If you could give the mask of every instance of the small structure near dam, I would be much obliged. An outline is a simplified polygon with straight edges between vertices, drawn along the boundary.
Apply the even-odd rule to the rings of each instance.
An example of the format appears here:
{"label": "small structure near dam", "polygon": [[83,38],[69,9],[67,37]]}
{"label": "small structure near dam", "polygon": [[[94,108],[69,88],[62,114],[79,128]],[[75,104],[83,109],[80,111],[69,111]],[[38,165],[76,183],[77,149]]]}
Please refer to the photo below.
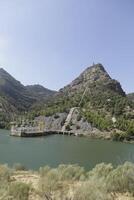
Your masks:
{"label": "small structure near dam", "polygon": [[[72,107],[69,112],[61,128],[61,130],[57,130],[45,129],[45,121],[40,121],[40,119],[37,125],[35,125],[33,120],[33,123],[34,125],[32,125],[29,123],[31,125],[27,125],[25,126],[23,122],[20,126],[16,125],[16,123],[12,123],[11,134],[10,134],[11,136],[26,137],[34,137],[43,136],[51,134],[58,134],[69,135],[73,135],[78,136],[76,135],[81,135],[78,130],[81,127],[77,126],[77,131],[71,131],[70,126],[71,121],[73,117],[73,114],[78,111],[84,98],[88,88],[88,82],[86,86],[84,89],[82,96],[78,105],[78,107]],[[89,128],[88,131],[92,129],[91,125],[89,123],[85,123],[85,125]]]}
{"label": "small structure near dam", "polygon": [[11,136],[26,137],[33,137],[44,136],[53,134],[72,135],[76,135],[74,136],[81,135],[87,135],[92,133],[93,129],[90,123],[85,120],[79,114],[79,109],[78,107],[74,107],[72,108],[71,108],[68,114],[61,113],[61,114],[50,117],[41,116],[37,118],[34,119],[34,121],[29,121],[27,122],[23,120],[19,123],[16,122],[12,123],[11,134],[10,133]]}
{"label": "small structure near dam", "polygon": [[21,137],[37,137],[49,135],[55,134],[68,135],[78,135],[70,131],[64,131],[64,132],[60,130],[39,130],[38,128],[34,127],[26,127],[28,128],[22,127],[18,127],[16,128],[12,128],[11,131],[10,135],[12,136]]}
{"label": "small structure near dam", "polygon": [[47,130],[46,131],[44,122],[39,122],[39,124],[35,126],[30,125],[24,126],[22,123],[19,127],[15,122],[13,123],[12,124],[11,131],[10,135],[12,136],[21,137],[37,137],[49,135],[55,134],[70,135],[77,135],[71,131],[61,130]]}

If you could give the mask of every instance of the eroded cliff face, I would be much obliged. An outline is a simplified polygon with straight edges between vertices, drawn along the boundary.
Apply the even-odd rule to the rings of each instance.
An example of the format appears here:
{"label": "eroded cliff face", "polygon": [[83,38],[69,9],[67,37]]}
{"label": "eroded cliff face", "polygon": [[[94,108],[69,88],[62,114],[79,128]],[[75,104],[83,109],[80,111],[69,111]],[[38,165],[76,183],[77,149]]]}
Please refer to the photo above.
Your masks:
{"label": "eroded cliff face", "polygon": [[51,116],[41,116],[36,118],[35,120],[38,122],[42,121],[43,122],[44,122],[46,132],[47,131],[56,131],[71,132],[75,134],[75,135],[79,135],[92,136],[94,137],[102,133],[103,132],[99,131],[100,130],[94,127],[83,117],[81,115],[79,108],[74,108],[74,110],[71,116],[70,115],[70,119],[68,118],[69,114],[70,113],[57,113]]}

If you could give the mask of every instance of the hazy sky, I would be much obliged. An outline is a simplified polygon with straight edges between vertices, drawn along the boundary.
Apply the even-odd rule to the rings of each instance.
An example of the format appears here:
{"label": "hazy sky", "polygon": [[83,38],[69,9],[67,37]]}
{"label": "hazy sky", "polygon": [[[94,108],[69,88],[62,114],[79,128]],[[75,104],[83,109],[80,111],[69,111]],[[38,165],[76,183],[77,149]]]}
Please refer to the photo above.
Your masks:
{"label": "hazy sky", "polygon": [[39,83],[51,89],[59,89],[74,79],[77,75],[94,62],[97,63],[99,62],[103,64],[112,77],[120,81],[123,88],[128,92],[134,92],[134,0],[50,0],[0,0],[0,64],[1,66],[24,84],[28,84]]}

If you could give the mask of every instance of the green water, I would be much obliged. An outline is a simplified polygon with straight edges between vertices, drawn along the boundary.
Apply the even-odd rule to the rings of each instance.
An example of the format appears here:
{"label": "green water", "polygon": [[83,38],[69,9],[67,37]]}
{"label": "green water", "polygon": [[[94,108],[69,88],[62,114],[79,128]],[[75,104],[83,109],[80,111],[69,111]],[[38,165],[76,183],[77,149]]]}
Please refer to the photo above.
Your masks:
{"label": "green water", "polygon": [[31,169],[37,169],[41,166],[48,165],[52,167],[56,167],[58,165],[62,163],[67,164],[72,164],[76,163],[80,165],[85,167],[86,169],[90,169],[100,162],[113,163],[114,165],[119,164],[125,161],[130,161],[134,162],[134,144],[128,144],[117,142],[98,140],[94,140],[87,138],[82,138],[78,137],[70,136],[55,135],[37,138],[21,138],[13,137],[9,136],[9,131],[4,130],[0,130],[0,163],[7,163],[11,166],[15,163],[20,163]]}

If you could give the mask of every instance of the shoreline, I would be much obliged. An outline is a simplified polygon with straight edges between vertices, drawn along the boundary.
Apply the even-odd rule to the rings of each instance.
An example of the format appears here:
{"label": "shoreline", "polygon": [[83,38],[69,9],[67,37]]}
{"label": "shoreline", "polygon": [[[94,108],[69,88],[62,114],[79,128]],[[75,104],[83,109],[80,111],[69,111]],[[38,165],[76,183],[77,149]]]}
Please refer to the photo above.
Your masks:
{"label": "shoreline", "polygon": [[[65,135],[77,137],[84,137],[94,139],[105,140],[109,140],[115,142],[119,142],[123,143],[134,144],[134,140],[125,140],[127,139],[121,140],[113,140],[111,136],[111,132],[99,132],[99,133],[92,135],[94,134],[80,134],[74,135],[76,134],[72,134],[68,135],[70,134],[65,134]],[[51,135],[56,135],[54,134],[58,135],[58,133],[54,133],[53,131],[48,131],[52,133],[51,134],[47,134],[42,136],[34,136],[35,138],[48,136]],[[26,137],[24,136],[16,136],[9,134],[9,136],[16,137],[31,138],[33,138],[33,136]],[[5,128],[1,129],[2,130],[6,130],[11,132],[10,129],[3,129]],[[60,132],[59,135],[61,135]]]}

